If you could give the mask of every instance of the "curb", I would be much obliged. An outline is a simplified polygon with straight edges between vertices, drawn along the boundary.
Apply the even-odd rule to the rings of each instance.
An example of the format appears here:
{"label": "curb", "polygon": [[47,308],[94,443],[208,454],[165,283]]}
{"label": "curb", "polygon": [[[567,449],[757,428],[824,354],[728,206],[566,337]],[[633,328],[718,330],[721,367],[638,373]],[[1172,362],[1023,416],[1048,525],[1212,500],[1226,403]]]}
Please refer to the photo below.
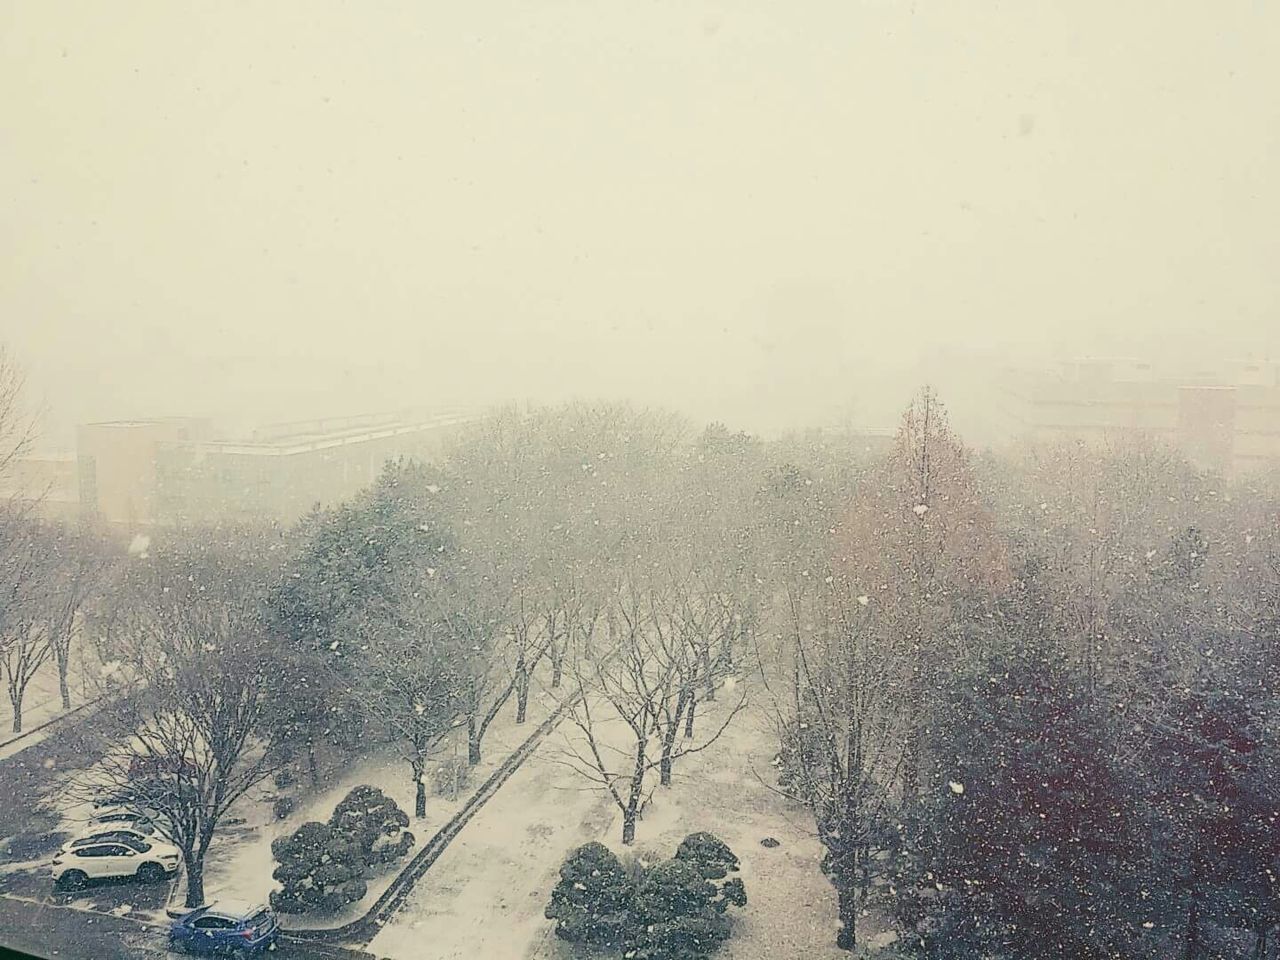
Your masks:
{"label": "curb", "polygon": [[5,741],[0,742],[0,752],[12,746],[19,743],[28,737],[40,731],[69,719],[80,712],[101,702],[104,698],[100,697],[87,701],[33,727],[29,728]]}
{"label": "curb", "polygon": [[466,824],[518,769],[545,737],[551,733],[581,698],[580,693],[563,700],[520,746],[516,748],[477,790],[462,808],[436,832],[365,914],[356,920],[335,928],[289,929],[282,927],[281,940],[302,945],[313,943],[368,943],[408,897],[418,880],[422,878]]}

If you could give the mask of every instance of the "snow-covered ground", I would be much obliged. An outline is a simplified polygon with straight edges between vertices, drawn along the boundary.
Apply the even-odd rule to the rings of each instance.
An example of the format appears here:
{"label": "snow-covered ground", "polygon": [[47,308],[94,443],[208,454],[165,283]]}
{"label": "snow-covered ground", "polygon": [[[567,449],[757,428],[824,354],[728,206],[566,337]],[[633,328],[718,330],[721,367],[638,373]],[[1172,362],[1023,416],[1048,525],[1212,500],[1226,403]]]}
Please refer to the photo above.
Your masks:
{"label": "snow-covered ground", "polygon": [[[455,798],[429,793],[426,819],[413,819],[414,791],[408,763],[389,747],[336,772],[322,772],[322,788],[303,797],[297,809],[285,820],[275,820],[271,806],[277,793],[269,782],[252,792],[233,808],[227,824],[219,829],[206,860],[206,899],[222,897],[266,901],[271,891],[279,886],[270,876],[275,867],[270,842],[295,831],[308,820],[327,821],[338,803],[357,785],[368,784],[380,789],[412,816],[409,828],[417,840],[408,857],[414,856],[423,843],[451,818],[478,787],[509,754],[535,730],[558,701],[551,692],[531,691],[528,721],[521,726],[514,723],[515,702],[512,698],[492,723],[483,742],[483,757]],[[370,908],[408,859],[387,867],[369,881],[366,897],[337,914],[320,916],[288,915],[283,919],[288,927],[335,926],[357,918]],[[460,727],[452,731],[440,744],[428,769],[428,785],[432,785],[435,768],[448,757],[466,758],[466,730]]]}
{"label": "snow-covered ground", "polygon": [[[406,960],[427,956],[441,960],[493,957],[508,960],[560,960],[589,956],[558,940],[542,913],[562,861],[570,848],[598,839],[622,854],[620,816],[614,803],[562,762],[582,734],[567,720],[531,757],[473,819],[418,884],[410,898],[369,946],[376,955]],[[770,791],[755,774],[770,783],[773,738],[759,716],[744,710],[714,746],[677,762],[673,786],[656,789],[639,826],[633,851],[668,859],[685,834],[706,829],[723,838],[740,858],[750,903],[736,914],[734,934],[718,956],[740,960],[783,957],[834,958],[848,956],[835,948],[836,915],[834,893],[819,869],[822,852],[807,814]],[[760,846],[766,836],[781,841],[776,849]],[[709,709],[700,722],[710,726],[716,719]]]}
{"label": "snow-covered ground", "polygon": [[[37,742],[42,732],[35,729],[64,714],[60,697],[57,664],[51,655],[37,670],[25,690],[22,715],[25,736],[12,732],[13,712],[11,702],[7,695],[0,695],[0,761],[15,751]],[[77,642],[73,642],[69,664],[68,683],[72,710],[92,700],[99,694],[93,679],[100,669],[90,644]]]}

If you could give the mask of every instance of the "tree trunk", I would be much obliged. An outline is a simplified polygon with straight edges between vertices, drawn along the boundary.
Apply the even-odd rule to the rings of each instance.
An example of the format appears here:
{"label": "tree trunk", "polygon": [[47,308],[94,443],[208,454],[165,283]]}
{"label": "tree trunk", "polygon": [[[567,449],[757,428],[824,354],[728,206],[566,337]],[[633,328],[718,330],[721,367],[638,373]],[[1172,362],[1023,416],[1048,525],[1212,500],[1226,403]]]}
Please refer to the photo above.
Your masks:
{"label": "tree trunk", "polygon": [[630,845],[634,842],[636,829],[636,817],[635,802],[633,800],[624,811],[622,839],[623,845]]}
{"label": "tree trunk", "polygon": [[919,683],[919,675],[917,666],[915,676],[909,679],[906,726],[902,768],[903,800],[908,803],[913,803],[919,799],[921,787],[920,774],[922,726],[920,715],[923,698]]}
{"label": "tree trunk", "polygon": [[314,737],[309,736],[307,744],[308,762],[310,779],[312,787],[318,787],[318,771]]}
{"label": "tree trunk", "polygon": [[636,745],[636,758],[630,785],[628,800],[624,813],[622,844],[629,845],[634,841],[639,802],[643,787],[643,783],[646,767],[647,740],[641,739]]}
{"label": "tree trunk", "polygon": [[840,927],[837,935],[836,946],[842,950],[853,951],[857,945],[857,901],[856,890],[850,885],[842,885],[837,887],[838,910]]}
{"label": "tree trunk", "polygon": [[703,649],[700,654],[700,658],[702,662],[703,675],[705,680],[705,691],[704,700],[710,702],[715,700],[715,681],[708,649]]}
{"label": "tree trunk", "polygon": [[516,666],[516,690],[517,700],[516,723],[521,725],[526,721],[529,686],[529,678],[527,664],[522,651]]}
{"label": "tree trunk", "polygon": [[553,644],[552,649],[552,677],[550,685],[552,689],[558,689],[562,683],[564,651],[558,646]]}
{"label": "tree trunk", "polygon": [[665,786],[670,786],[671,782],[672,760],[673,737],[671,738],[664,736],[663,740],[662,751],[659,768],[660,772],[660,785]]}
{"label": "tree trunk", "polygon": [[203,905],[204,901],[203,865],[202,859],[197,860],[194,856],[185,856],[187,872],[185,906],[190,908]]}
{"label": "tree trunk", "polygon": [[691,739],[694,735],[694,727],[695,711],[697,700],[693,697],[690,701],[685,719],[684,737]]}
{"label": "tree trunk", "polygon": [[13,713],[12,732],[17,734],[22,732],[22,717],[23,691],[14,687],[11,691],[10,697]]}
{"label": "tree trunk", "polygon": [[1196,960],[1200,953],[1199,910],[1199,900],[1197,892],[1193,892],[1192,899],[1188,912],[1183,955],[1184,960]]}
{"label": "tree trunk", "polygon": [[473,767],[481,761],[481,743],[475,713],[468,713],[468,729],[467,733],[468,745],[468,764]]}
{"label": "tree trunk", "polygon": [[425,817],[426,813],[426,787],[421,773],[418,773],[416,780],[415,809],[415,817],[421,819]]}
{"label": "tree trunk", "polygon": [[66,651],[59,651],[57,658],[57,667],[59,675],[59,691],[61,699],[61,706],[64,711],[71,708],[68,680],[69,658]]}

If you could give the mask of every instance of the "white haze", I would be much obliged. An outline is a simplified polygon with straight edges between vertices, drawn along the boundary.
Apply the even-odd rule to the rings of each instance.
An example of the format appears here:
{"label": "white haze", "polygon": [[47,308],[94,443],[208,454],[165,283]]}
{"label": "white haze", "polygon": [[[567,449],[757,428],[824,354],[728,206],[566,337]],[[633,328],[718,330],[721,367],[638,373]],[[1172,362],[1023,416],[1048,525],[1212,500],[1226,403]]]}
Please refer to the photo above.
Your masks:
{"label": "white haze", "polygon": [[7,2],[0,6],[0,339],[10,343],[47,410],[46,440],[65,445],[78,420],[178,413],[265,420],[421,405],[619,395],[763,430],[848,417],[862,424],[890,423],[914,387],[929,377],[953,400],[959,426],[981,426],[989,370],[1000,362],[1074,353],[1224,356],[1277,350],[1280,246],[1280,7],[1260,3],[968,2],[680,3],[364,3]]}

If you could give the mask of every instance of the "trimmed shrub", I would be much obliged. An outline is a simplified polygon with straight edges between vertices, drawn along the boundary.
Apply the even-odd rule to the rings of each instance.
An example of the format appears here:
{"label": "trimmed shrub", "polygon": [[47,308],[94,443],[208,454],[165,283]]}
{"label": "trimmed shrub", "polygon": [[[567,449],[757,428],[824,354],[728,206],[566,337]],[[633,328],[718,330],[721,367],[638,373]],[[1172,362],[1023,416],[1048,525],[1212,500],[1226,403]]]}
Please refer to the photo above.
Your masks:
{"label": "trimmed shrub", "polygon": [[698,870],[705,879],[712,880],[724,879],[730,872],[736,872],[739,867],[739,860],[725,843],[711,833],[705,832],[698,832],[689,835],[682,841],[676,851],[675,858],[688,862]]}
{"label": "trimmed shrub", "polygon": [[676,859],[688,863],[696,869],[703,878],[716,883],[718,894],[716,906],[722,913],[730,905],[744,907],[747,901],[744,883],[740,878],[727,878],[729,873],[739,871],[739,860],[725,843],[712,834],[704,832],[687,835],[676,851]]}
{"label": "trimmed shrub", "polygon": [[648,872],[635,893],[626,955],[637,960],[707,960],[730,935],[730,925],[719,902],[719,890],[688,861],[674,859],[657,865]]}
{"label": "trimmed shrub", "polygon": [[567,941],[619,949],[628,960],[706,960],[730,936],[731,926],[726,914],[729,905],[744,907],[747,901],[743,880],[727,876],[738,869],[738,859],[722,840],[707,832],[688,835],[671,860],[655,863],[651,854],[629,850],[622,861],[601,843],[589,843],[572,851],[560,869],[560,876],[544,915],[557,921],[556,935]]}
{"label": "trimmed shrub", "polygon": [[416,841],[413,834],[405,829],[410,819],[393,800],[372,786],[362,785],[352,789],[336,808],[329,822],[335,832],[356,846],[365,865],[390,863],[404,856]]}
{"label": "trimmed shrub", "polygon": [[560,869],[560,879],[553,891],[544,916],[556,921],[555,935],[567,941],[609,947],[619,947],[624,943],[628,926],[633,886],[618,858],[603,844],[593,841],[571,852]]}
{"label": "trimmed shrub", "polygon": [[368,890],[363,877],[365,866],[358,847],[325,823],[307,822],[290,837],[279,838],[272,843],[272,852],[279,864],[272,876],[282,884],[283,890],[271,892],[270,901],[274,908],[284,913],[335,912],[347,904],[362,899]]}

